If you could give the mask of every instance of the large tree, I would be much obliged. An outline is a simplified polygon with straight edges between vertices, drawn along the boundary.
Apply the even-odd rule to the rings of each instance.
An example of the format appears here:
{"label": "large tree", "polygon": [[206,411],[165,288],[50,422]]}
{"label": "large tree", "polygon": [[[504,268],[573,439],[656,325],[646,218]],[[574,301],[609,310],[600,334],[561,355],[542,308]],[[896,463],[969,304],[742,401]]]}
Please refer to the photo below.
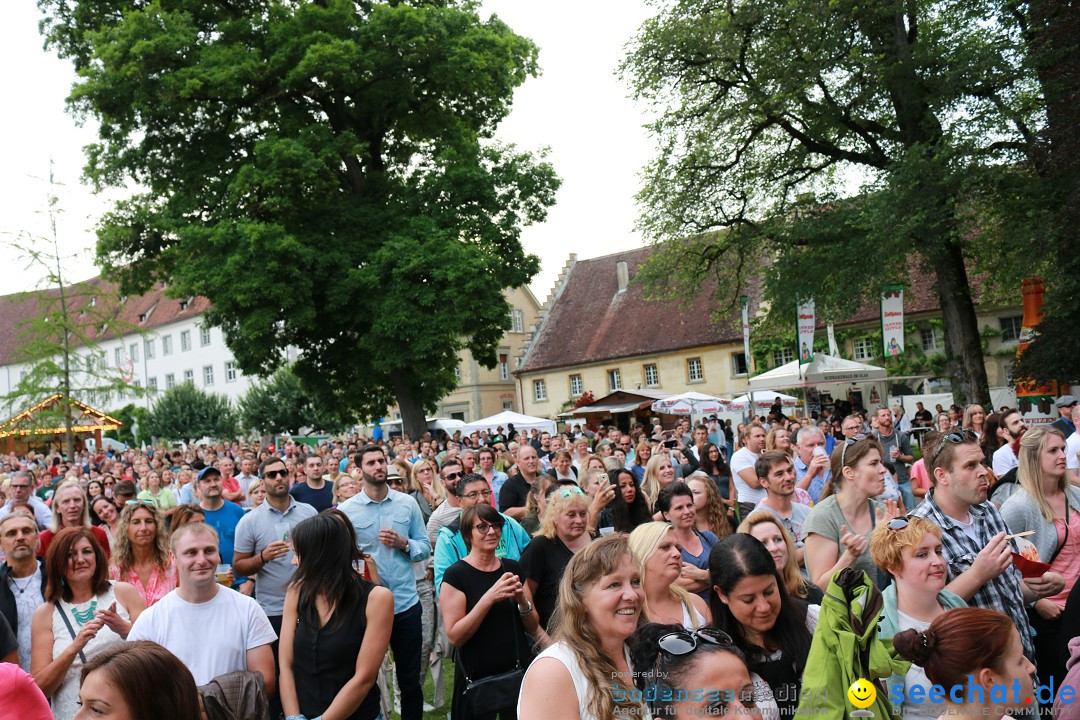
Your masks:
{"label": "large tree", "polygon": [[348,410],[365,417],[379,416],[396,400],[409,434],[423,433],[425,412],[453,387],[457,350],[467,347],[481,363],[493,366],[510,310],[501,290],[529,282],[539,263],[520,246],[521,227],[544,218],[558,184],[550,164],[492,139],[496,127],[509,111],[513,90],[537,70],[537,47],[494,17],[483,21],[471,0],[401,0],[390,2],[244,0],[230,4],[205,0],[40,0],[47,45],[74,63],[80,77],[70,99],[72,109],[100,121],[100,142],[90,147],[86,175],[99,187],[134,181],[146,189],[107,213],[99,230],[98,261],[131,292],[167,278],[174,294],[202,294],[214,303],[206,319],[223,327],[229,345],[244,372],[267,374],[284,363],[283,349],[293,345],[302,351],[294,370],[317,402],[336,412]]}
{"label": "large tree", "polygon": [[826,2],[676,0],[643,26],[623,67],[641,99],[655,104],[660,116],[652,127],[660,142],[659,156],[646,170],[641,226],[650,238],[663,243],[643,278],[660,295],[699,286],[708,275],[719,279],[719,295],[733,301],[756,274],[764,275],[766,298],[772,301],[772,321],[793,325],[795,302],[813,297],[822,315],[839,321],[887,284],[907,281],[911,267],[932,277],[943,314],[946,357],[958,402],[990,401],[969,276],[979,246],[980,187],[1025,162],[1042,120],[1042,97],[1026,59],[1022,25],[1003,3],[990,0],[841,0]]}
{"label": "large tree", "polygon": [[236,436],[237,428],[236,413],[227,397],[207,392],[196,387],[190,382],[183,382],[169,389],[157,400],[149,414],[143,433],[163,441],[195,441],[205,437],[218,440],[229,440]]}

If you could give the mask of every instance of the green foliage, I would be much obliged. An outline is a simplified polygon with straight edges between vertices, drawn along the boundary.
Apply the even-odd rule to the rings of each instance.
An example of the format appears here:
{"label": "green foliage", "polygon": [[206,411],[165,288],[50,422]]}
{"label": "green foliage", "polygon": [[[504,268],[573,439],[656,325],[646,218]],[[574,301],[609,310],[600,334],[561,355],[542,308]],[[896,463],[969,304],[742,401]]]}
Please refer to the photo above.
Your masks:
{"label": "green foliage", "polygon": [[[148,409],[132,404],[128,404],[107,414],[122,422],[125,426],[117,430],[106,431],[103,436],[112,438],[132,446],[139,446],[143,442],[149,442],[151,438],[147,431],[149,415]],[[137,428],[138,434],[134,433]]]}
{"label": "green foliage", "polygon": [[298,436],[302,427],[333,434],[343,431],[351,424],[348,419],[329,416],[318,403],[314,403],[303,389],[300,381],[290,367],[281,367],[267,379],[251,386],[238,403],[242,426],[264,434],[277,434],[283,432]]}
{"label": "green foliage", "polygon": [[538,258],[523,252],[520,228],[544,219],[559,184],[552,167],[539,157],[495,142],[494,129],[509,111],[514,88],[538,72],[536,46],[494,17],[483,22],[471,0],[368,2],[265,2],[40,0],[47,45],[74,62],[80,77],[70,99],[73,110],[100,121],[100,141],[90,147],[86,175],[99,188],[137,180],[147,191],[117,204],[100,224],[99,262],[132,293],[166,277],[175,295],[206,295],[214,305],[206,320],[220,326],[243,372],[265,375],[282,365],[285,346],[302,350],[294,370],[317,404],[331,413],[378,417],[397,400],[408,432],[420,434],[425,414],[453,385],[458,350],[468,348],[481,364],[491,367],[510,312],[501,290],[526,284],[538,270]]}
{"label": "green foliage", "polygon": [[214,439],[232,440],[238,431],[236,414],[227,397],[203,391],[189,382],[183,382],[166,391],[155,403],[145,423],[145,434],[161,440],[194,441],[205,436]]}
{"label": "green foliage", "polygon": [[[724,4],[676,0],[643,25],[622,68],[640,99],[656,106],[660,117],[650,126],[661,144],[639,195],[642,231],[659,246],[640,278],[654,296],[678,297],[712,286],[717,302],[729,307],[758,282],[775,315],[766,324],[790,327],[790,307],[812,296],[823,319],[843,322],[864,302],[874,302],[885,284],[906,284],[912,273],[932,276],[945,314],[945,341],[950,374],[959,395],[987,402],[988,392],[966,264],[978,259],[984,186],[1008,175],[1029,156],[1043,115],[1039,86],[1026,59],[1022,18],[994,0],[847,0],[795,3],[778,0]],[[1025,265],[1014,245],[1005,264]]]}

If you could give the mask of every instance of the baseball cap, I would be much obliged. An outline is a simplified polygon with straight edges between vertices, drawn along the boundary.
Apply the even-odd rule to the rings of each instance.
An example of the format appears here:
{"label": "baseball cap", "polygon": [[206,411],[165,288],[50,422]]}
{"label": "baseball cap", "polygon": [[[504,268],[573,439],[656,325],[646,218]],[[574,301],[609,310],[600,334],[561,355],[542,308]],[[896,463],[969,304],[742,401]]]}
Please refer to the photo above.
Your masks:
{"label": "baseball cap", "polygon": [[211,473],[217,474],[221,478],[221,472],[215,467],[211,466],[207,466],[200,470],[197,476],[197,480],[200,481],[208,474]]}
{"label": "baseball cap", "polygon": [[1077,400],[1074,396],[1070,395],[1063,395],[1057,399],[1055,404],[1057,408],[1066,408],[1077,404]]}

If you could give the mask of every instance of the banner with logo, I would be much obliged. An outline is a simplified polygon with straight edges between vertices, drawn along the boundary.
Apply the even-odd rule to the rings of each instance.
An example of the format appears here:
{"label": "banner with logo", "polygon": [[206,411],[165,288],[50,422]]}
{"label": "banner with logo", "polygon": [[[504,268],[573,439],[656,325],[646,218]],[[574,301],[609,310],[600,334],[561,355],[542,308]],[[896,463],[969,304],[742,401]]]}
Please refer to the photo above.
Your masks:
{"label": "banner with logo", "polygon": [[813,344],[816,320],[815,319],[815,304],[812,299],[797,308],[798,351],[800,365],[811,363],[814,359],[813,352]]}
{"label": "banner with logo", "polygon": [[880,298],[883,351],[884,357],[895,357],[904,353],[904,328],[903,285],[892,285],[884,288]]}
{"label": "banner with logo", "polygon": [[829,323],[827,326],[827,331],[829,354],[835,357],[839,357],[840,355],[839,349],[836,340],[833,323]]}

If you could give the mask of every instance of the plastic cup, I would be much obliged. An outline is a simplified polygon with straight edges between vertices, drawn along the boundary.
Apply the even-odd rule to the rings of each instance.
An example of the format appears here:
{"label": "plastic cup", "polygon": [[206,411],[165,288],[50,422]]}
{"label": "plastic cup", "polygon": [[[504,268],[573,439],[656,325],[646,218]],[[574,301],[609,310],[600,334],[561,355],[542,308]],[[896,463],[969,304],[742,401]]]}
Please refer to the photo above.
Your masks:
{"label": "plastic cup", "polygon": [[229,586],[230,582],[229,575],[232,569],[230,564],[219,564],[216,569],[216,581],[222,585]]}

